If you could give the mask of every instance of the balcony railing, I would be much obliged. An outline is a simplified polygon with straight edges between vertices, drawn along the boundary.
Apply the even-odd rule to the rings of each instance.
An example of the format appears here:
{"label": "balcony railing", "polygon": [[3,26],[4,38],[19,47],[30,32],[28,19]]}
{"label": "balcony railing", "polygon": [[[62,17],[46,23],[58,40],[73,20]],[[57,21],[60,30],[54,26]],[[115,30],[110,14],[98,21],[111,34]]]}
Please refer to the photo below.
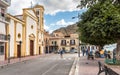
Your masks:
{"label": "balcony railing", "polygon": [[0,35],[0,40],[7,40],[7,35],[1,34]]}
{"label": "balcony railing", "polygon": [[61,46],[66,46],[68,44],[64,43],[66,44],[61,43]]}

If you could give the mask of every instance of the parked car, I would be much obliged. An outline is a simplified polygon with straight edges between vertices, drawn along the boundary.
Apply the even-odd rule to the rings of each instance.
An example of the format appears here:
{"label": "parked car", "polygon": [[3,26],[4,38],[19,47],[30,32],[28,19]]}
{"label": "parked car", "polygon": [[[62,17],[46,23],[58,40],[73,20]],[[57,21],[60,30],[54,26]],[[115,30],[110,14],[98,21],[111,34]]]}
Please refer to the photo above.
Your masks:
{"label": "parked car", "polygon": [[71,48],[70,53],[78,53],[78,50],[76,49],[72,49]]}
{"label": "parked car", "polygon": [[78,53],[78,50],[76,49],[75,48],[74,53]]}
{"label": "parked car", "polygon": [[69,50],[65,50],[65,53],[69,53],[70,51]]}

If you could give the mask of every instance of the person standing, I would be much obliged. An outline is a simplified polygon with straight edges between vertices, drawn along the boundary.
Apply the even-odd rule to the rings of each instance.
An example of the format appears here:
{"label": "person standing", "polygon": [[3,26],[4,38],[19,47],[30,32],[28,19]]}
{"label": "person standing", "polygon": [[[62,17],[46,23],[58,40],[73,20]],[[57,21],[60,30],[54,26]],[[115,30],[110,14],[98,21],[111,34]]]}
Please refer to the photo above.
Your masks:
{"label": "person standing", "polygon": [[86,47],[86,52],[85,50],[86,53],[86,57],[88,54],[88,49]]}
{"label": "person standing", "polygon": [[107,56],[108,54],[108,59],[111,59],[111,52],[109,50],[108,52]]}
{"label": "person standing", "polygon": [[117,62],[116,61],[116,49],[117,48],[113,49],[113,63]]}
{"label": "person standing", "polygon": [[85,53],[85,49],[83,47],[82,51],[83,57]]}
{"label": "person standing", "polygon": [[63,57],[63,50],[61,49],[59,50],[60,56],[62,59]]}
{"label": "person standing", "polygon": [[105,49],[104,54],[104,55],[106,59],[108,55],[106,54],[108,54],[106,50]]}

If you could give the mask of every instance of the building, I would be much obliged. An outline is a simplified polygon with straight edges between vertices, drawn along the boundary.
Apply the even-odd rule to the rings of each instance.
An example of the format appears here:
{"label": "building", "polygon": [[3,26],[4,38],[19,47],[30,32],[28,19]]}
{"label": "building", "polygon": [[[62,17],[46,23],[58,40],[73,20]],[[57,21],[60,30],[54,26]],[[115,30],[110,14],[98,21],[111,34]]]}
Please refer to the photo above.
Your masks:
{"label": "building", "polygon": [[50,38],[50,49],[52,52],[56,52],[60,49],[62,49],[66,52],[70,52],[70,50],[77,49],[75,50],[79,50],[79,43],[78,34],[72,34],[65,36],[60,32],[57,32],[53,33],[53,34]]}
{"label": "building", "polygon": [[[26,56],[31,56],[35,55],[44,54],[44,49],[43,51],[44,47],[43,45],[44,39],[44,26],[43,22],[44,18],[43,19],[44,11],[44,7],[40,5],[37,5],[32,8],[25,8],[23,9],[23,13],[24,14],[20,15],[13,16],[9,14],[7,15],[7,19],[9,23],[8,32],[9,33],[11,37],[10,38],[10,43],[9,45],[8,43],[7,54],[6,52],[8,59],[9,57],[12,58],[16,58],[16,57],[18,58]],[[9,46],[10,45],[10,48]]]}
{"label": "building", "polygon": [[46,53],[50,53],[49,47],[50,43],[50,36],[49,32],[45,31],[44,32],[44,44],[43,42],[44,48],[44,52]]}
{"label": "building", "polygon": [[6,59],[6,55],[7,47],[6,49],[8,42],[7,38],[8,30],[8,22],[6,20],[7,7],[10,6],[11,2],[11,0],[0,0],[0,61],[5,60]]}
{"label": "building", "polygon": [[71,34],[68,36],[63,36],[65,37],[61,39],[61,44],[60,48],[61,48],[67,52],[70,52],[70,50],[75,50],[73,49],[79,50],[79,41],[78,36],[79,38],[78,34]]}

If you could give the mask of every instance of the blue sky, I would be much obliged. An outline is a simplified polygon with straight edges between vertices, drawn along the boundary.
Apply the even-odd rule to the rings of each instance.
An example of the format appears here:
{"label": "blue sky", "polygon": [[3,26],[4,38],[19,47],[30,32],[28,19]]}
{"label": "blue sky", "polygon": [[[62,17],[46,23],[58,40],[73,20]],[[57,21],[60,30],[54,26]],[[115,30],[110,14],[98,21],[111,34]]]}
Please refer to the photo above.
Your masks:
{"label": "blue sky", "polygon": [[[76,11],[68,12],[70,11],[63,12],[59,12],[55,14],[57,15],[51,15],[47,14],[49,15],[44,15],[45,23],[46,26],[48,26],[48,30],[51,29],[50,32],[57,29],[61,27],[65,27],[72,24],[76,23],[78,20],[78,13],[81,13],[86,10],[81,10],[80,11]],[[73,19],[72,18],[72,17],[77,17]]]}
{"label": "blue sky", "polygon": [[77,14],[80,13],[81,13],[86,10],[83,9],[81,10],[75,7],[79,4],[80,0],[11,0],[11,5],[8,9],[8,13],[12,14],[13,15],[18,15],[22,14],[22,10],[23,8],[27,8],[31,7],[31,1],[33,6],[36,4],[38,4],[44,6],[45,11],[44,12],[44,28],[45,30],[50,32],[51,33],[52,31],[57,29],[61,27],[65,27],[72,24],[76,23],[78,20],[77,18],[73,19],[71,18],[79,15]]}

